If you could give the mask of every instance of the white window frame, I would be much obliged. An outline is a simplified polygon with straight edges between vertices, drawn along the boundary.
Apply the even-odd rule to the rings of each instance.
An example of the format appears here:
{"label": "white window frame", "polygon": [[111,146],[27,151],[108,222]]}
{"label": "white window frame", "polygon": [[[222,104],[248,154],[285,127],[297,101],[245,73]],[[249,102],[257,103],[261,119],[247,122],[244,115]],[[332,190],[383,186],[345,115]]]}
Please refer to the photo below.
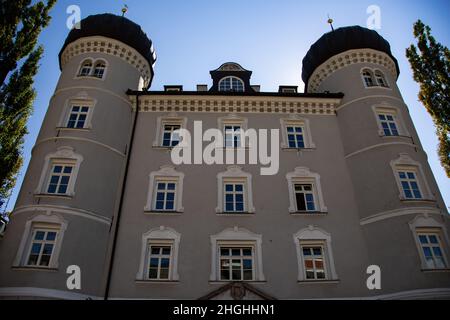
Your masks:
{"label": "white window frame", "polygon": [[[77,70],[77,74],[76,77],[80,78],[89,77],[92,72],[92,71],[94,64],[94,59],[90,58],[86,58],[81,61]],[[90,62],[91,66],[88,73],[83,75],[82,76],[81,72],[87,62]]]}
{"label": "white window frame", "polygon": [[[377,86],[383,88],[390,88],[389,82],[388,82],[384,72],[378,69],[374,69],[373,72],[374,79]],[[385,85],[380,84],[379,79],[380,74],[384,84]]]}
{"label": "white window frame", "polygon": [[[92,70],[92,77],[99,78],[97,79],[102,79],[106,76],[107,66],[107,62],[103,59],[97,59],[94,64]],[[99,77],[95,75],[97,67],[100,63],[101,64],[103,65],[102,70],[103,70],[102,75],[103,76]]]}
{"label": "white window frame", "polygon": [[[136,280],[143,281],[164,282],[179,281],[178,267],[179,247],[181,238],[181,234],[175,231],[174,229],[163,226],[152,229],[142,235],[141,254],[140,262],[136,278]],[[149,279],[148,274],[149,267],[150,247],[151,245],[172,246],[169,273],[169,278],[160,280],[154,279]]]}
{"label": "white window frame", "polygon": [[[221,92],[245,92],[245,85],[244,81],[240,78],[235,76],[226,76],[222,78],[221,78],[218,83],[218,91]],[[226,79],[230,79],[231,83],[231,90],[221,90],[220,88],[223,81],[228,80]],[[233,79],[235,79],[239,81],[241,83],[242,87],[242,91],[237,91],[233,90]]]}
{"label": "white window frame", "polygon": [[[396,107],[390,105],[386,103],[382,104],[371,106],[374,113],[378,127],[379,131],[379,135],[382,137],[411,137],[405,125],[400,109]],[[397,129],[399,136],[386,136],[383,129],[379,116],[380,114],[389,115],[393,116]]]}
{"label": "white window frame", "polygon": [[[227,215],[251,213],[255,213],[255,208],[253,203],[252,186],[252,174],[242,171],[242,168],[238,166],[229,166],[225,172],[222,172],[217,175],[218,191],[218,205],[216,208],[216,213],[221,214]],[[225,192],[224,186],[227,181],[232,182],[242,182],[244,185],[244,199],[245,205],[244,212],[226,212],[224,200],[225,200]]]}
{"label": "white window frame", "polygon": [[[310,125],[310,120],[305,118],[301,118],[296,116],[291,116],[290,118],[286,118],[280,119],[280,122],[282,130],[282,139],[281,148],[284,149],[298,150],[311,149],[315,149],[316,147],[315,143],[313,142],[312,137]],[[303,148],[293,148],[289,147],[287,128],[292,126],[297,127],[303,127],[303,136],[305,147]]]}
{"label": "white window frame", "polygon": [[[397,159],[391,161],[390,163],[397,185],[399,192],[399,199],[403,201],[424,201],[435,200],[424,174],[423,168],[421,163],[412,159],[409,155],[405,153],[401,153]],[[418,186],[421,193],[422,197],[421,199],[410,199],[405,197],[404,192],[399,175],[399,171],[408,171],[415,172],[416,177]]]}
{"label": "white window frame", "polygon": [[[217,234],[210,237],[211,243],[211,268],[210,281],[215,282],[233,282],[231,281],[224,281],[220,280],[220,247],[254,247],[253,256],[254,280],[251,281],[265,281],[265,277],[263,272],[262,255],[262,235],[256,234],[246,229],[235,226],[234,228],[228,228]],[[242,282],[248,282],[248,280],[244,281]]]}
{"label": "white window frame", "polygon": [[[92,129],[92,120],[95,107],[97,103],[97,100],[91,97],[85,92],[79,92],[78,94],[66,100],[64,108],[64,112],[61,113],[61,116],[56,127],[60,130],[78,130],[76,131],[84,130],[88,130]],[[73,105],[74,106],[78,106],[89,107],[89,109],[86,120],[85,119],[85,124],[83,128],[70,128],[67,126],[69,121]]]}
{"label": "white window frame", "polygon": [[181,130],[182,129],[187,129],[187,119],[186,117],[182,117],[178,115],[175,113],[171,113],[165,116],[161,116],[157,118],[156,129],[156,134],[155,138],[153,142],[153,147],[160,148],[170,149],[174,147],[164,147],[163,144],[163,140],[164,126],[167,125],[179,125]]}
{"label": "white window frame", "polygon": [[[98,58],[96,59],[92,57],[88,57],[84,59],[79,63],[79,64],[76,75],[75,75],[74,79],[85,79],[87,78],[92,79],[96,79],[102,81],[104,81],[106,77],[108,70],[109,64],[108,60],[102,57],[103,58]],[[83,75],[83,77],[80,73],[84,63],[89,60],[90,62],[91,60],[92,66],[90,72],[88,75]],[[103,63],[105,66],[104,70],[103,75],[101,78],[97,77],[94,75],[95,70],[95,66],[99,63]]]}
{"label": "white window frame", "polygon": [[[185,211],[182,205],[184,173],[177,171],[175,167],[170,165],[162,166],[161,165],[160,170],[156,171],[150,173],[149,178],[149,185],[147,197],[147,202],[143,211],[148,212],[166,214],[168,212],[181,213]],[[174,207],[173,211],[156,210],[156,202],[155,202],[157,190],[156,186],[158,182],[172,183],[176,183]]]}
{"label": "white window frame", "polygon": [[449,270],[450,268],[448,257],[448,249],[450,243],[445,224],[439,222],[433,217],[426,213],[415,216],[414,219],[409,222],[409,226],[412,233],[413,238],[417,248],[421,263],[421,269],[425,271],[441,270],[443,269],[432,269],[428,268],[425,257],[423,253],[422,246],[419,240],[419,234],[424,233],[433,233],[437,235],[440,243],[441,249],[446,266],[445,270]]}
{"label": "white window frame", "polygon": [[[249,246],[245,246],[238,243],[229,242],[225,241],[224,242],[218,241],[218,257],[219,271],[218,276],[221,281],[231,281],[229,282],[239,281],[243,282],[248,281],[255,281],[255,246],[253,242],[249,242]],[[241,260],[241,266],[240,270],[241,274],[241,279],[222,279],[221,270],[222,272],[221,262],[223,259],[230,260]],[[227,256],[222,256],[221,252],[223,248],[224,249],[238,249],[241,251],[250,248],[251,252],[251,256],[246,256],[242,255],[236,256],[231,255]],[[252,278],[250,279],[244,280],[244,271],[243,260],[252,260]],[[230,278],[232,278],[232,267],[229,269],[230,273]]]}
{"label": "white window frame", "polygon": [[[226,116],[218,118],[218,129],[222,132],[223,138],[223,148],[226,149],[236,150],[237,149],[246,148],[248,145],[246,134],[245,134],[248,129],[248,118],[241,117],[236,114],[230,114]],[[241,141],[241,145],[238,147],[226,147],[226,136],[225,127],[229,126],[239,126],[241,129],[241,133],[240,137]]]}
{"label": "white window frame", "polygon": [[317,173],[311,172],[309,168],[303,167],[297,167],[294,172],[291,172],[286,175],[287,183],[288,181],[289,197],[290,204],[289,211],[292,214],[310,214],[312,213],[307,211],[301,212],[297,211],[296,195],[295,190],[295,184],[311,184],[313,188],[315,207],[317,213],[327,213],[328,209],[325,204],[324,201],[320,179],[320,175]]}
{"label": "white window frame", "polygon": [[[48,154],[45,158],[43,167],[37,189],[35,191],[35,196],[53,196],[57,197],[62,196],[75,197],[75,188],[76,182],[80,168],[83,158],[80,154],[75,153],[75,151],[72,147],[64,146],[57,149],[55,153]],[[51,194],[47,192],[52,170],[54,164],[68,164],[73,165],[73,168],[67,189],[66,194]]]}
{"label": "white window frame", "polygon": [[[13,263],[13,267],[18,267],[42,269],[58,269],[59,263],[59,257],[61,250],[63,238],[68,225],[68,222],[61,216],[57,214],[52,214],[43,214],[35,215],[26,222],[20,245]],[[57,237],[55,241],[51,258],[48,266],[28,266],[28,260],[34,233],[34,231],[40,229],[45,229],[57,231]]]}
{"label": "white window frame", "polygon": [[[361,70],[360,72],[364,87],[367,88],[372,88],[377,87],[377,83],[372,69],[366,67],[362,69]],[[370,86],[367,84],[366,79],[364,73],[366,72],[370,73],[370,74],[372,81],[372,85]]]}
{"label": "white window frame", "polygon": [[[298,274],[298,282],[310,282],[333,281],[338,281],[338,276],[335,267],[331,242],[331,235],[325,231],[315,226],[311,225],[293,235],[293,238],[297,252]],[[302,246],[323,246],[323,251],[325,270],[325,275],[326,279],[306,279],[306,274],[302,248]]]}

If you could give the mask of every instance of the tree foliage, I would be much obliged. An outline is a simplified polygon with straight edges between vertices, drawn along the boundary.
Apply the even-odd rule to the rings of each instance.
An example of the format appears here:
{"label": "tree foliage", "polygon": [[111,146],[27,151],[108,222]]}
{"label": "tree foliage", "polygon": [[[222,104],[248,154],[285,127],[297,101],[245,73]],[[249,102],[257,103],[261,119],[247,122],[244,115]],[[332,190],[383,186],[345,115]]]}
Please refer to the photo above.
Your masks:
{"label": "tree foliage", "polygon": [[38,38],[42,29],[47,26],[50,20],[49,11],[54,5],[56,0],[41,1],[21,0],[0,0],[0,17],[1,22],[0,29],[0,79],[1,83],[0,90],[0,200],[5,199],[15,184],[17,174],[23,162],[22,153],[23,139],[27,132],[26,125],[28,119],[32,112],[32,106],[35,96],[35,92],[33,88],[33,79],[37,72],[39,61],[43,53],[43,48],[37,45]]}
{"label": "tree foliage", "polygon": [[406,51],[406,55],[411,65],[413,72],[414,80],[420,84],[419,99],[432,117],[435,124],[439,142],[438,151],[441,163],[445,170],[448,177],[450,177],[450,52],[448,48],[437,42],[431,33],[431,28],[419,20],[414,25],[414,36],[417,40],[417,46],[411,45]]}

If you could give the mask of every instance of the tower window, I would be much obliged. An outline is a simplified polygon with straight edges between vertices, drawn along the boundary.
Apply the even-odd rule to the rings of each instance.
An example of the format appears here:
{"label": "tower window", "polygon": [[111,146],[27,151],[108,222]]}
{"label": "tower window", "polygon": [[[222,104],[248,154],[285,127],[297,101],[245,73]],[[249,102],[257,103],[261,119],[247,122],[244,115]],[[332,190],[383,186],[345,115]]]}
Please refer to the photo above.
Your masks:
{"label": "tower window", "polygon": [[91,60],[85,60],[82,64],[80,69],[79,76],[83,77],[88,76],[91,74],[92,68],[93,65]]}
{"label": "tower window", "polygon": [[51,172],[47,190],[47,193],[50,194],[64,195],[68,193],[68,188],[70,180],[73,170],[74,166],[71,164],[54,164],[51,170]]}
{"label": "tower window", "polygon": [[371,71],[366,69],[367,70],[364,70],[362,74],[364,81],[366,87],[374,87],[375,85],[375,84],[372,72]]}
{"label": "tower window", "polygon": [[87,106],[72,106],[72,107],[67,124],[67,128],[71,128],[78,129],[86,128],[86,122],[88,115],[89,111],[89,107]]}
{"label": "tower window", "polygon": [[244,92],[244,84],[242,80],[238,78],[230,76],[231,77],[226,77],[219,81],[219,91],[230,92]]}
{"label": "tower window", "polygon": [[94,69],[93,74],[93,76],[98,78],[102,79],[105,71],[106,67],[105,63],[101,61],[102,62],[97,62]]}
{"label": "tower window", "polygon": [[49,267],[53,252],[57,236],[57,230],[34,229],[30,247],[30,251],[26,265],[28,266]]}
{"label": "tower window", "polygon": [[398,173],[405,198],[408,199],[422,199],[422,195],[420,190],[416,176],[416,173],[411,171],[399,171]]}
{"label": "tower window", "polygon": [[429,269],[446,269],[446,263],[443,254],[442,246],[440,240],[439,233],[435,232],[421,232],[417,234],[422,253],[426,263],[426,267]]}
{"label": "tower window", "polygon": [[385,136],[398,136],[399,132],[397,126],[394,116],[395,115],[389,114],[383,114],[379,113],[378,116]]}
{"label": "tower window", "polygon": [[389,87],[383,73],[382,72],[377,70],[375,73],[375,76],[378,86],[385,87],[385,88]]}

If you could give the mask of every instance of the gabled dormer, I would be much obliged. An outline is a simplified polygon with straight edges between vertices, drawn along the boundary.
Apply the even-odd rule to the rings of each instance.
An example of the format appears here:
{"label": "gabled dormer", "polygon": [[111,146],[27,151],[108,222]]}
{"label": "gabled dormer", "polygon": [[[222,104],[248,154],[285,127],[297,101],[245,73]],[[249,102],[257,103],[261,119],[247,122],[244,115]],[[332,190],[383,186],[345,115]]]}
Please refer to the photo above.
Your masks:
{"label": "gabled dormer", "polygon": [[252,71],[247,70],[238,64],[232,62],[228,62],[223,64],[217,69],[210,72],[213,81],[213,85],[209,91],[212,92],[255,92],[255,90],[251,87],[250,82]]}

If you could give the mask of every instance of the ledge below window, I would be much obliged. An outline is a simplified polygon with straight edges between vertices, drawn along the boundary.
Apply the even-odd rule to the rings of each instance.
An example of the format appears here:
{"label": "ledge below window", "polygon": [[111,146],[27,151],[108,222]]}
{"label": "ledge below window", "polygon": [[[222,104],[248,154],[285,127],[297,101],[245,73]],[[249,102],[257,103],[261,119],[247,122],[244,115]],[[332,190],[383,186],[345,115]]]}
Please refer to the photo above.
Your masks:
{"label": "ledge below window", "polygon": [[317,211],[313,212],[291,212],[290,215],[295,216],[327,216],[328,214],[328,212],[322,212]]}
{"label": "ledge below window", "polygon": [[400,201],[403,203],[418,203],[418,204],[422,203],[433,204],[437,202],[435,199],[407,199],[403,197],[400,197]]}
{"label": "ledge below window", "polygon": [[58,272],[58,269],[56,268],[39,267],[35,266],[14,266],[11,268],[15,271],[41,271],[54,272]]}
{"label": "ledge below window", "polygon": [[146,210],[145,209],[144,214],[148,215],[169,216],[179,216],[183,214],[183,212],[177,211],[158,211],[150,210]]}
{"label": "ledge below window", "polygon": [[222,285],[232,283],[242,283],[259,284],[265,284],[268,282],[264,280],[259,281],[261,280],[242,281],[231,280],[227,281],[228,280],[223,281],[215,280],[211,280],[210,279],[209,284],[215,284]]}
{"label": "ledge below window", "polygon": [[181,282],[177,280],[143,280],[137,279],[136,278],[135,283],[140,284],[178,284]]}
{"label": "ledge below window", "polygon": [[91,130],[92,129],[88,127],[86,128],[76,128],[62,127],[58,127],[55,129],[62,131],[72,131],[83,132],[87,132]]}
{"label": "ledge below window", "polygon": [[422,269],[421,271],[425,273],[450,273],[450,269]]}
{"label": "ledge below window", "polygon": [[246,217],[255,216],[255,213],[247,212],[229,212],[231,213],[224,212],[220,212],[215,214],[218,216],[226,216],[239,217],[243,216]]}
{"label": "ledge below window", "polygon": [[47,198],[64,199],[69,200],[73,199],[73,195],[67,195],[49,194],[34,194],[35,197],[40,198]]}
{"label": "ledge below window", "polygon": [[308,284],[339,284],[340,282],[340,280],[338,279],[336,280],[307,280],[297,281],[297,283],[301,285]]}
{"label": "ledge below window", "polygon": [[318,149],[316,148],[294,148],[286,147],[282,147],[281,150],[284,151],[297,152],[308,151],[310,152],[315,151]]}

